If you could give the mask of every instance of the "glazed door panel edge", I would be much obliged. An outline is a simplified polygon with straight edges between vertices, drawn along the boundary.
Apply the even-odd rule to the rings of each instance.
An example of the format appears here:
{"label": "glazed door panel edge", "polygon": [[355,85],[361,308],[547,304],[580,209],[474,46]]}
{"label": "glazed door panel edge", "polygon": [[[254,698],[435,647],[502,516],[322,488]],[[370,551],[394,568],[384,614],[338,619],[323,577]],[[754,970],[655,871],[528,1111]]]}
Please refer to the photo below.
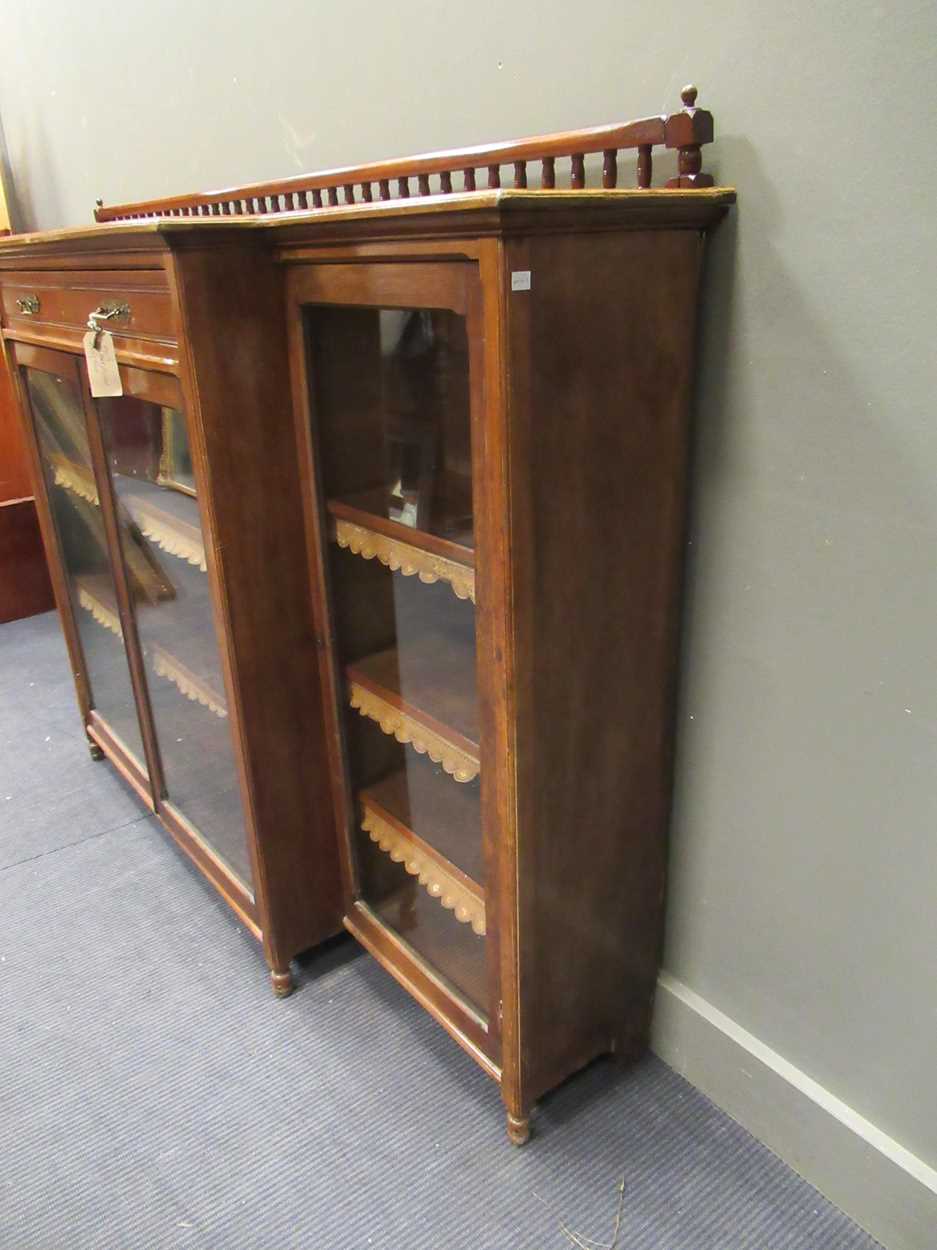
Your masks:
{"label": "glazed door panel edge", "polygon": [[[260,937],[251,885],[227,863],[186,812],[175,805],[171,788],[167,790],[143,647],[140,643],[133,588],[144,576],[159,580],[147,553],[135,552],[129,566],[121,535],[143,518],[129,518],[115,494],[98,407],[110,401],[91,399],[82,358],[72,353],[18,342],[9,344],[10,357],[16,364],[16,381],[37,484],[37,498],[59,611],[75,676],[79,705],[93,753],[102,751],[157,815],[179,846],[209,878],[255,935]],[[97,507],[104,532],[108,566],[101,585],[84,587],[83,612],[123,650],[143,745],[139,755],[132,752],[105,712],[97,709],[81,636],[81,618],[70,594],[40,450],[33,427],[32,406],[20,371],[27,368],[68,375],[80,396],[88,446],[87,472],[64,463],[58,468],[60,478],[87,508]],[[120,364],[124,399],[134,403],[170,404],[185,415],[186,405],[178,377]],[[188,686],[193,709],[206,715],[203,685],[188,665],[173,669],[174,690]],[[212,645],[219,646],[219,619],[213,604],[211,615]],[[233,704],[228,682],[218,700],[226,711]],[[203,537],[205,560],[212,561],[212,543]],[[187,563],[188,550],[179,557]]]}
{"label": "glazed door panel edge", "polygon": [[93,400],[101,437],[102,470],[107,479],[127,606],[135,624],[139,662],[140,704],[153,725],[158,810],[204,849],[199,862],[211,864],[211,874],[234,877],[241,894],[250,894],[252,876],[242,800],[230,732],[231,698],[225,686],[219,655],[221,636],[207,581],[208,554],[201,498],[188,447],[189,419],[178,379],[122,366],[123,396]]}
{"label": "glazed door panel edge", "polygon": [[493,941],[491,953],[492,1002],[498,1004],[492,1020],[497,1030],[501,1067],[501,1095],[509,1117],[522,1114],[518,906],[518,870],[515,726],[516,675],[511,574],[513,556],[509,501],[509,451],[506,371],[506,292],[502,282],[504,248],[500,239],[485,239],[479,245],[478,319],[484,333],[479,354],[483,363],[483,375],[476,380],[482,391],[476,410],[475,475],[479,488],[476,516],[479,552],[485,553],[479,577],[479,657],[486,657],[479,674],[484,751],[487,743],[489,784],[482,797],[482,815],[489,880],[492,884]]}
{"label": "glazed door panel edge", "polygon": [[[470,427],[472,444],[471,470],[472,490],[482,492],[487,488],[478,467],[484,462],[486,362],[484,347],[485,338],[478,266],[474,261],[443,261],[400,265],[394,255],[344,265],[337,256],[330,264],[297,266],[289,271],[287,297],[297,434],[304,488],[311,589],[318,644],[325,662],[328,715],[331,728],[328,742],[334,805],[342,844],[345,891],[349,913],[346,924],[396,976],[411,988],[418,982],[423,988],[417,996],[471,1053],[485,1055],[485,1068],[498,1076],[500,974],[498,966],[497,923],[492,919],[486,926],[484,912],[474,913],[470,895],[449,896],[448,911],[439,911],[439,900],[453,884],[453,861],[446,861],[449,877],[432,880],[437,863],[430,862],[428,877],[424,872],[434,847],[408,833],[407,822],[386,822],[387,809],[379,806],[387,794],[383,781],[372,784],[357,770],[367,768],[362,761],[380,751],[379,745],[362,748],[358,734],[368,734],[368,716],[372,721],[391,716],[384,731],[401,742],[410,742],[411,725],[394,728],[400,710],[405,716],[413,706],[403,694],[388,708],[364,710],[355,693],[357,673],[368,677],[366,660],[349,662],[349,632],[351,628],[348,601],[338,602],[339,582],[346,580],[332,564],[345,559],[358,582],[370,566],[368,593],[383,597],[389,594],[396,604],[391,610],[390,639],[393,652],[396,679],[409,680],[412,660],[407,653],[406,621],[416,621],[429,628],[440,613],[456,612],[459,598],[464,601],[461,610],[472,610],[467,598],[476,598],[479,608],[472,615],[473,646],[472,683],[479,693],[490,683],[489,657],[474,647],[475,622],[485,610],[488,583],[482,575],[477,596],[474,591],[475,575],[469,547],[443,542],[443,533],[454,533],[422,519],[420,502],[407,505],[398,498],[389,515],[398,519],[381,521],[378,507],[351,498],[356,507],[337,506],[336,479],[342,479],[346,493],[355,472],[343,450],[337,463],[325,436],[326,402],[322,390],[324,373],[335,369],[325,367],[325,355],[316,360],[316,345],[331,342],[333,358],[344,335],[357,336],[363,352],[378,332],[378,318],[417,318],[429,323],[432,340],[443,344],[440,368],[448,381],[443,387],[440,413],[459,411],[457,372],[450,375],[451,349],[444,349],[458,325],[438,320],[443,316],[417,310],[448,308],[466,327],[466,432]],[[461,988],[467,983],[456,975],[456,963],[443,972],[433,956],[397,938],[399,926],[378,914],[381,904],[377,899],[373,908],[367,900],[385,862],[380,854],[375,867],[372,850],[368,848],[366,873],[361,858],[368,841],[362,842],[357,816],[358,798],[352,796],[349,771],[353,754],[359,763],[354,766],[360,784],[366,830],[370,831],[370,842],[379,844],[390,860],[406,861],[409,873],[417,875],[437,901],[432,903],[434,923],[451,927],[449,933],[468,925],[486,937],[472,939],[483,943],[484,1013],[478,1012],[478,994]],[[447,807],[456,800],[451,775],[441,785],[430,777],[431,767],[418,762],[410,747],[404,749],[403,775],[392,771],[400,766],[393,762],[376,765],[380,777],[406,776],[404,803],[414,819],[417,781],[436,791],[436,799]],[[483,833],[477,808],[475,816],[467,815],[470,824],[477,821],[482,846],[484,909],[491,918],[497,916],[497,885],[491,871],[490,831]],[[443,770],[469,779],[478,772],[478,764],[466,763],[464,756],[447,760],[444,744],[430,742],[430,758],[443,760],[435,776],[444,777]],[[345,409],[338,414],[339,420],[350,418],[361,426],[360,410],[371,404],[374,414],[387,402],[387,377],[383,373],[384,400],[342,393]],[[355,326],[341,331],[341,314],[336,321],[330,311],[345,308],[358,319]],[[375,455],[372,430],[362,439],[357,429],[358,445],[373,462]],[[492,772],[498,767],[497,751],[483,742],[478,757],[487,759]],[[350,683],[352,704],[362,714],[363,730],[353,713],[348,721],[346,680]],[[441,552],[454,555],[461,571],[454,574],[450,563],[432,563]],[[381,321],[385,353],[398,330]],[[350,535],[340,527],[349,525],[349,517],[366,528],[364,532],[354,525]],[[488,784],[482,763],[481,787],[483,795]],[[456,806],[464,813],[468,810],[460,794]],[[413,897],[418,910],[423,908],[422,894]],[[342,647],[347,674],[337,655]],[[441,466],[432,481],[446,477]],[[338,391],[334,383],[329,394],[331,402]],[[418,926],[430,920],[423,910],[424,920],[412,922]],[[390,314],[379,311],[396,308],[402,312]],[[376,799],[377,821],[372,810],[372,799]],[[410,576],[399,576],[401,565]],[[376,540],[378,560],[371,547]],[[368,362],[375,368],[379,356]],[[418,779],[413,770],[427,774]],[[403,606],[408,595],[412,606]],[[371,659],[369,647],[361,646]],[[374,687],[365,690],[369,699]],[[376,678],[377,689],[385,689]],[[397,636],[398,626],[406,632]],[[392,580],[383,586],[381,578]],[[439,940],[449,942],[445,933]],[[392,446],[400,434],[394,433]],[[348,593],[342,588],[341,600]]]}
{"label": "glazed door panel edge", "polygon": [[[152,809],[155,805],[145,725],[138,718],[137,692],[130,649],[125,640],[132,637],[133,624],[118,607],[119,597],[107,510],[100,506],[94,415],[88,409],[80,361],[75,355],[17,343],[10,351],[36,489],[37,505],[57,603],[76,684],[79,707],[94,754],[102,749],[102,738],[120,754],[130,782]],[[81,627],[97,645],[110,643],[110,670],[120,686],[125,677],[129,699],[122,734],[99,705]],[[71,577],[68,567],[75,561],[87,565],[88,559],[97,560],[95,576],[108,591],[109,605],[104,611],[92,588]],[[65,416],[57,378],[73,388],[72,437],[57,439],[49,423]],[[70,539],[63,533],[52,498],[53,489],[72,506],[80,531]],[[44,379],[41,392],[33,390],[40,378]],[[36,403],[43,403],[44,416],[39,415]],[[119,703],[126,696],[115,692]],[[106,731],[100,735],[95,722]],[[40,435],[39,421],[46,435]]]}

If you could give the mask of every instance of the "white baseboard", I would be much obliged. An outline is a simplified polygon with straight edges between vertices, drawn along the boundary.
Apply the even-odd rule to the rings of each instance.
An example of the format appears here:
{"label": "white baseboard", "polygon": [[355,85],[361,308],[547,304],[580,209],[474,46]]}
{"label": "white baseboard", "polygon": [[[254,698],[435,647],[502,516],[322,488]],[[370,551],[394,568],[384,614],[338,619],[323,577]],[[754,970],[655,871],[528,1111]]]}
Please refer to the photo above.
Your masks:
{"label": "white baseboard", "polygon": [[890,1250],[937,1250],[937,1172],[678,980],[663,972],[659,980],[652,1032],[652,1048],[668,1064],[698,1088]]}

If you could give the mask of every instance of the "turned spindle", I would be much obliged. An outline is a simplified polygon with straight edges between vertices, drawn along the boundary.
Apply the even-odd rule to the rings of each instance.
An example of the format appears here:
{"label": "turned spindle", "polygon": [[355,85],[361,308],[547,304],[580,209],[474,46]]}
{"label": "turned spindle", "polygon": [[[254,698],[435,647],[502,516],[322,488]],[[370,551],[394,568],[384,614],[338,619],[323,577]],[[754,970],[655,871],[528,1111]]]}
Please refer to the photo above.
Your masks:
{"label": "turned spindle", "polygon": [[500,165],[489,165],[487,168],[487,182],[488,188],[500,188],[501,184],[500,173]]}
{"label": "turned spindle", "polygon": [[614,189],[617,185],[618,174],[617,163],[617,149],[606,149],[603,154],[603,165],[602,184],[604,189]]}
{"label": "turned spindle", "polygon": [[647,189],[651,186],[652,174],[652,145],[640,145],[638,149],[637,170],[637,185],[639,189]]}
{"label": "turned spindle", "polygon": [[476,190],[476,176],[474,168],[468,168],[464,170],[464,190],[468,192],[472,192]]}
{"label": "turned spindle", "polygon": [[410,192],[408,176],[397,179],[397,198],[409,198]]}
{"label": "turned spindle", "polygon": [[713,135],[712,115],[705,110],[696,108],[698,90],[694,84],[687,84],[680,93],[684,107],[682,111],[667,118],[665,124],[666,146],[678,150],[678,176],[667,181],[667,187],[686,189],[712,186],[714,181],[711,176],[702,172],[701,145],[712,141]]}
{"label": "turned spindle", "polygon": [[451,193],[452,191],[451,171],[442,171],[440,174],[440,189],[442,193],[447,194]]}
{"label": "turned spindle", "polygon": [[526,161],[521,160],[513,162],[514,172],[514,182],[513,184],[515,189],[527,189],[527,182]]}
{"label": "turned spindle", "polygon": [[428,174],[418,174],[418,191],[419,195],[424,196],[430,195],[431,193],[430,183]]}
{"label": "turned spindle", "polygon": [[570,183],[571,189],[581,189],[585,187],[584,155],[580,153],[576,153],[571,155],[571,172]]}
{"label": "turned spindle", "polygon": [[542,159],[541,174],[541,185],[543,189],[555,189],[555,157],[549,156]]}
{"label": "turned spindle", "polygon": [[379,198],[384,201],[391,199],[390,184],[388,179],[379,179]]}
{"label": "turned spindle", "polygon": [[331,207],[338,206],[339,203],[338,188],[333,186],[327,189],[327,193],[328,205]]}
{"label": "turned spindle", "polygon": [[345,203],[348,204],[355,204],[355,190],[353,184],[345,184],[343,188]]}
{"label": "turned spindle", "polygon": [[372,190],[372,185],[369,181],[361,184],[361,188],[362,198],[364,202],[371,203],[373,199]]}

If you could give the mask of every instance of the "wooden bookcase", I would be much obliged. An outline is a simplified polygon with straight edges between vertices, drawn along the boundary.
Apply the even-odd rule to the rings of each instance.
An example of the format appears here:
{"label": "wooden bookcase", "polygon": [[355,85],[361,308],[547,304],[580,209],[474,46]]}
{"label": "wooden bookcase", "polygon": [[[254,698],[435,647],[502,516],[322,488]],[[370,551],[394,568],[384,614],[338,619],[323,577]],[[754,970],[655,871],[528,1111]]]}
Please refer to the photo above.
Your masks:
{"label": "wooden bookcase", "polygon": [[[4,326],[28,412],[46,541],[88,731],[263,939],[278,989],[289,988],[288,958],[335,928],[338,918],[500,1085],[511,1141],[526,1142],[534,1102],[599,1053],[637,1054],[646,1042],[662,933],[690,394],[703,237],[736,198],[700,169],[713,124],[688,87],[679,113],[627,123],[97,210],[98,229],[0,244]],[[198,751],[189,792],[202,807],[237,773],[248,848],[240,867],[202,836],[173,799],[174,747],[160,720],[167,698],[230,732],[230,759]],[[77,355],[84,318],[97,305],[113,330],[125,386],[121,401],[91,401]],[[75,569],[62,537],[61,500],[98,525],[99,561]],[[85,635],[95,628],[113,641],[123,676],[117,695],[89,667]],[[653,147],[676,149],[679,170],[663,189],[651,190]],[[63,386],[72,398],[72,440],[49,441]],[[199,611],[170,628],[181,585],[200,587]],[[619,154],[636,150],[636,189],[619,189]],[[134,745],[114,719],[122,709],[141,737]],[[556,186],[568,159],[569,190]]]}
{"label": "wooden bookcase", "polygon": [[501,1085],[512,1141],[526,1141],[531,1107],[541,1095],[601,1052],[635,1055],[645,1045],[661,945],[689,407],[702,236],[732,200],[727,192],[583,192],[554,198],[511,190],[413,213],[344,213],[313,231],[299,223],[277,229],[277,259],[285,270],[294,402],[309,538],[311,599],[323,656],[334,809],[342,843],[346,926]]}

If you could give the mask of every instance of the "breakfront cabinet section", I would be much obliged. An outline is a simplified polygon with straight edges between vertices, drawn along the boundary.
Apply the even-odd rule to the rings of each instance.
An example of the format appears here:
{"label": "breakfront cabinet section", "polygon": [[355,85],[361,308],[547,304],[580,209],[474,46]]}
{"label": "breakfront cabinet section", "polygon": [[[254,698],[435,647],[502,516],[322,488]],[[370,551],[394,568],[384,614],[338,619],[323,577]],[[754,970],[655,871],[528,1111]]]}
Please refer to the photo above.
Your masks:
{"label": "breakfront cabinet section", "polygon": [[[302,514],[290,423],[269,419],[289,405],[283,312],[273,267],[237,247],[156,247],[152,235],[136,242],[146,254],[110,251],[105,261],[79,244],[29,249],[37,269],[1,274],[6,344],[17,373],[42,525],[91,754],[107,756],[263,944],[277,993],[291,989],[290,958],[339,926],[337,857],[326,796],[315,650],[308,629]],[[93,399],[80,343],[90,313],[113,334],[122,394]]]}
{"label": "breakfront cabinet section", "polygon": [[509,200],[495,212],[437,214],[421,235],[402,215],[397,239],[385,218],[382,240],[334,240],[326,255],[296,232],[278,251],[285,268],[299,456],[304,477],[313,609],[325,663],[333,800],[343,852],[347,926],[501,1085],[511,1140],[526,1141],[533,1103],[601,1052],[635,1056],[645,1046],[662,933],[678,597],[683,539],[687,424],[702,230],[722,213],[713,201],[675,221],[670,208],[583,200],[551,213]]}

